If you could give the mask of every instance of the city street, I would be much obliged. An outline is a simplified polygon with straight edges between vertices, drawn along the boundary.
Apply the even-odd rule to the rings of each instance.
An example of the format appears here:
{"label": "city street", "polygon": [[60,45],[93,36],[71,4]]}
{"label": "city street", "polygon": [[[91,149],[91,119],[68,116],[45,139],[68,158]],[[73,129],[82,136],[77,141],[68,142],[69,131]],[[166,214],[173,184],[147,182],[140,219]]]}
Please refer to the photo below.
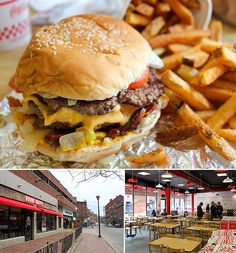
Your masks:
{"label": "city street", "polygon": [[83,228],[83,231],[82,236],[79,243],[77,247],[73,252],[74,253],[87,253],[86,249],[88,249],[88,252],[93,252],[93,250],[93,249],[97,249],[94,252],[100,253],[123,253],[123,228],[119,228],[107,227],[102,224],[101,225],[101,234],[102,238],[97,238],[98,232],[98,226],[94,226],[93,228],[89,227],[87,228]]}

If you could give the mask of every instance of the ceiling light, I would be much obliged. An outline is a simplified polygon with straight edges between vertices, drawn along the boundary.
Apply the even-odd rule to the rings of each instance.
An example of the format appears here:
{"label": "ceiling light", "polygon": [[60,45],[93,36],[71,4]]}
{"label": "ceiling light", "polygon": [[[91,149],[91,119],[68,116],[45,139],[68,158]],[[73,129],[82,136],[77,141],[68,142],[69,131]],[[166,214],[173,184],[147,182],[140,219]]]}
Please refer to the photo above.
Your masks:
{"label": "ceiling light", "polygon": [[160,176],[163,178],[168,178],[166,179],[173,178],[173,175],[167,171],[165,173]]}
{"label": "ceiling light", "polygon": [[198,190],[204,190],[204,187],[200,186],[199,185]]}
{"label": "ceiling light", "polygon": [[164,187],[159,183],[160,184],[156,185],[156,188],[160,189]]}
{"label": "ceiling light", "polygon": [[232,183],[234,181],[230,178],[229,177],[228,175],[227,178],[223,180],[223,183]]}
{"label": "ceiling light", "polygon": [[177,185],[180,187],[185,186],[185,185],[181,183]]}
{"label": "ceiling light", "polygon": [[171,180],[169,179],[162,179],[163,182],[171,182]]}
{"label": "ceiling light", "polygon": [[220,177],[227,177],[227,173],[217,173],[217,176]]}
{"label": "ceiling light", "polygon": [[185,194],[189,194],[191,193],[187,190],[186,189]]}
{"label": "ceiling light", "polygon": [[231,192],[236,192],[236,189],[234,187],[233,189],[232,187]]}
{"label": "ceiling light", "polygon": [[131,178],[126,181],[129,183],[137,183],[137,179],[133,178]]}
{"label": "ceiling light", "polygon": [[145,176],[150,175],[150,173],[146,172],[138,172],[137,174]]}
{"label": "ceiling light", "polygon": [[158,193],[160,191],[158,190],[154,190],[153,193]]}

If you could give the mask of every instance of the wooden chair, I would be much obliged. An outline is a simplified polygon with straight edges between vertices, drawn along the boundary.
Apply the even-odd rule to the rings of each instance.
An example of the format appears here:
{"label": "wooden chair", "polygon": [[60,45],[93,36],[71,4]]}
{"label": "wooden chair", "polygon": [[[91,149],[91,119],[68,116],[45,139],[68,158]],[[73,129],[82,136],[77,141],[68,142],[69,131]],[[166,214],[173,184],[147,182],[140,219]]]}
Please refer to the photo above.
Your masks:
{"label": "wooden chair", "polygon": [[184,238],[190,235],[191,235],[191,231],[186,229],[185,227],[183,230],[182,228],[181,234],[182,238]]}
{"label": "wooden chair", "polygon": [[210,226],[210,227],[214,228],[218,228],[219,229],[220,228],[220,224],[215,223],[211,223]]}
{"label": "wooden chair", "polygon": [[167,252],[170,253],[183,253],[186,251],[183,249],[178,249],[167,247]]}
{"label": "wooden chair", "polygon": [[157,230],[158,238],[166,236],[167,232],[167,231],[166,227],[157,227]]}
{"label": "wooden chair", "polygon": [[157,227],[150,225],[148,226],[149,234],[149,241],[151,241],[157,239]]}
{"label": "wooden chair", "polygon": [[165,237],[174,238],[180,238],[181,236],[180,235],[172,234],[166,234]]}
{"label": "wooden chair", "polygon": [[204,246],[208,241],[212,234],[212,231],[205,230],[201,230],[200,233]]}
{"label": "wooden chair", "polygon": [[132,225],[132,229],[134,229],[136,235],[139,230],[140,236],[142,234],[141,231],[141,226],[140,222],[135,222],[133,226]]}

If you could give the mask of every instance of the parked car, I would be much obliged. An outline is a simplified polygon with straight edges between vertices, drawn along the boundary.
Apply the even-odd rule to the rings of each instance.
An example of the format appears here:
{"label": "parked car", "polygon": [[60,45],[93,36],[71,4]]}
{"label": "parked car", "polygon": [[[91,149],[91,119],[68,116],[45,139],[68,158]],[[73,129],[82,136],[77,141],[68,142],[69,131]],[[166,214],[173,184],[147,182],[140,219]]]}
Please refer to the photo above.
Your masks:
{"label": "parked car", "polygon": [[120,228],[121,226],[122,225],[118,223],[113,226],[116,228]]}

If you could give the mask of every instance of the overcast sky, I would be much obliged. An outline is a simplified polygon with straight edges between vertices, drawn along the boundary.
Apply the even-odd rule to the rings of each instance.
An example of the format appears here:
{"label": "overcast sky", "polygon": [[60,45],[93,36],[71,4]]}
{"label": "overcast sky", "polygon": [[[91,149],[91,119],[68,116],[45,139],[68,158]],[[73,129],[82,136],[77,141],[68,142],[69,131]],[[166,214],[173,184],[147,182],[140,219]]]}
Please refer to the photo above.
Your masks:
{"label": "overcast sky", "polygon": [[71,175],[68,170],[49,170],[61,183],[72,195],[76,197],[78,201],[82,201],[87,200],[88,208],[97,213],[97,203],[96,196],[99,195],[100,197],[100,209],[102,214],[103,208],[109,201],[109,200],[114,198],[120,194],[124,195],[124,181],[120,180],[118,177],[114,178],[105,178],[101,176],[97,177],[90,181],[82,182],[78,184],[77,182],[83,179],[83,175],[78,174],[78,170],[71,170]]}

